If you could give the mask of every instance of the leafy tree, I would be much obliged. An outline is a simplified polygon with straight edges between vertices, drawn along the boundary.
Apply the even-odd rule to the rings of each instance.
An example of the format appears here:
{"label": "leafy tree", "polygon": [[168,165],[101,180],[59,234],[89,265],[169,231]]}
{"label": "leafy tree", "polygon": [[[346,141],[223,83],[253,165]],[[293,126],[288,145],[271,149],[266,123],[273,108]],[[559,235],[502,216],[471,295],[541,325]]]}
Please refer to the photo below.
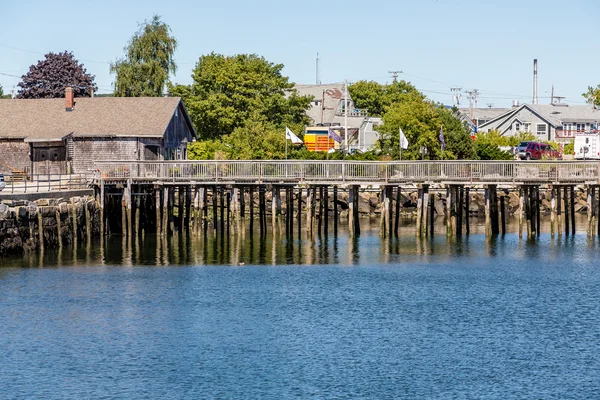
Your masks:
{"label": "leafy tree", "polygon": [[312,99],[311,97],[298,95],[288,77],[282,75],[283,65],[272,63],[254,54],[242,54],[229,57],[220,54],[212,53],[200,58],[192,74],[193,82],[190,86],[178,85],[169,87],[171,94],[182,97],[201,139],[212,139],[231,134],[238,128],[253,129],[271,128],[264,124],[251,127],[245,124],[249,121],[265,121],[277,128],[292,126],[302,127],[309,122],[306,113]]}
{"label": "leafy tree", "polygon": [[177,40],[170,35],[171,30],[169,26],[160,20],[160,16],[156,15],[150,21],[146,21],[140,25],[138,31],[134,34],[125,50],[125,57],[118,60],[110,65],[110,72],[116,74],[116,78],[114,94],[120,97],[159,97],[163,95],[165,87],[169,82],[169,73],[175,73],[177,68],[173,56],[177,46]]}
{"label": "leafy tree", "polygon": [[587,92],[582,94],[589,104],[599,107],[600,107],[600,85],[596,87],[589,86]]}
{"label": "leafy tree", "polygon": [[407,101],[423,101],[426,97],[416,89],[411,83],[401,80],[388,85],[383,85],[373,81],[359,81],[353,84],[348,87],[349,93],[355,104],[359,108],[367,109],[370,115],[377,116],[383,116],[386,108],[391,106],[396,103]]}
{"label": "leafy tree", "polygon": [[93,92],[97,91],[97,86],[94,82],[94,75],[88,74],[84,66],[77,61],[71,52],[66,51],[61,53],[49,53],[45,55],[45,59],[40,61],[35,65],[30,66],[29,72],[22,76],[22,81],[18,83],[19,91],[18,89],[17,98],[25,99],[56,98],[64,97],[65,89],[68,86],[73,86],[75,97],[90,97]]}
{"label": "leafy tree", "polygon": [[476,147],[477,155],[480,160],[510,160],[514,158],[510,153],[506,151],[502,151],[498,146],[486,141],[477,141],[475,147]]}
{"label": "leafy tree", "polygon": [[436,109],[440,122],[443,127],[444,136],[445,138],[446,148],[444,155],[446,159],[477,159],[477,155],[474,141],[471,137],[471,128],[464,122],[458,118],[458,108],[448,109],[440,105]]}
{"label": "leafy tree", "polygon": [[2,98],[4,96],[3,89],[2,85],[0,85],[0,98]]}

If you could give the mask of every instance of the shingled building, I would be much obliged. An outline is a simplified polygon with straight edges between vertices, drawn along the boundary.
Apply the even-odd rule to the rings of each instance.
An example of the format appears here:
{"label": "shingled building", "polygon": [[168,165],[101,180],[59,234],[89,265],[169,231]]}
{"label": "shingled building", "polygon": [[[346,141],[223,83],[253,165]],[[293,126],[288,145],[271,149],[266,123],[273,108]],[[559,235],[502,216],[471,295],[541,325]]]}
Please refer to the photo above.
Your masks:
{"label": "shingled building", "polygon": [[109,160],[174,160],[187,158],[187,144],[196,139],[196,134],[189,116],[181,99],[177,97],[158,98],[126,98],[122,97],[74,98],[72,90],[66,88],[65,98],[25,100],[12,99],[0,100],[0,172],[22,171],[28,174],[84,173],[92,170],[94,161]]}

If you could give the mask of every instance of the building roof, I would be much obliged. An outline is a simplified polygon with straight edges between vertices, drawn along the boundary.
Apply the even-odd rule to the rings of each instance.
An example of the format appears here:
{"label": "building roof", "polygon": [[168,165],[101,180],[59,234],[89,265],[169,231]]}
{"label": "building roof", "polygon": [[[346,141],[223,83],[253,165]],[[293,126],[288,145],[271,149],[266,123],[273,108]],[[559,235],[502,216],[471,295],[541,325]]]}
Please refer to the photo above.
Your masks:
{"label": "building roof", "polygon": [[[306,85],[298,84],[294,87],[300,95],[311,96],[314,98],[311,108],[307,110],[307,114],[312,120],[313,125],[321,124],[331,124],[334,120],[337,112],[344,97],[344,83],[335,83],[337,84]],[[353,108],[354,106],[349,93],[348,92],[349,108]],[[315,104],[315,101],[323,103]]]}
{"label": "building roof", "polygon": [[459,108],[459,112],[463,115],[469,120],[490,120],[495,118],[505,113],[511,109],[507,108],[489,108],[473,108],[471,114],[471,108]]}
{"label": "building roof", "polygon": [[526,109],[533,113],[554,127],[561,127],[563,123],[592,123],[600,121],[600,111],[590,105],[575,105],[527,104],[509,109],[504,113],[481,125],[480,128],[484,128],[489,125],[493,125],[497,122],[509,119],[516,115],[521,111]]}
{"label": "building roof", "polygon": [[65,111],[65,98],[47,99],[8,99],[0,100],[0,138],[18,138],[30,141],[59,140],[70,134],[76,137],[162,137],[175,113],[180,109],[195,136],[195,131],[180,97],[140,97],[136,98],[114,97],[76,98],[73,111]]}

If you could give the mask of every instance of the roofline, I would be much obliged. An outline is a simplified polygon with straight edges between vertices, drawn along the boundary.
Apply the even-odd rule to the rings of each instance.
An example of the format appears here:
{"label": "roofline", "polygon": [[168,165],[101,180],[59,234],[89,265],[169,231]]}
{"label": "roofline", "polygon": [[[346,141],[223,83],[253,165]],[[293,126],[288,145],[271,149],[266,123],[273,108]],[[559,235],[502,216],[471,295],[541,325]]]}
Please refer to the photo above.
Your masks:
{"label": "roofline", "polygon": [[198,139],[198,136],[192,121],[186,108],[182,98],[180,96],[178,106],[178,108],[181,104],[181,108],[182,106],[184,112],[184,116],[193,134],[194,138]]}

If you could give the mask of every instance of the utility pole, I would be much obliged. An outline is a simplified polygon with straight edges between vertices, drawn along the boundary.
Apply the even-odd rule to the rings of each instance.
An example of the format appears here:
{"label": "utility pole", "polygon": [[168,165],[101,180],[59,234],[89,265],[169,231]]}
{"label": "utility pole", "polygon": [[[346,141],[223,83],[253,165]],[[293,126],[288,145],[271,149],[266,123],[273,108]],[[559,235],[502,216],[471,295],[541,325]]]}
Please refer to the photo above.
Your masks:
{"label": "utility pole", "polygon": [[403,73],[403,71],[399,70],[392,70],[387,72],[392,75],[393,81],[393,83],[396,83],[399,74]]}
{"label": "utility pole", "polygon": [[316,62],[316,84],[319,85],[321,84],[320,75],[320,64],[319,53],[317,53]]}
{"label": "utility pole", "polygon": [[452,93],[456,93],[454,94],[453,95],[453,102],[454,106],[458,107],[460,104],[460,100],[462,96],[461,92],[462,88],[458,87],[452,87],[451,90]]}
{"label": "utility pole", "polygon": [[[467,91],[469,101],[470,105],[470,116],[472,123],[473,121],[474,105],[476,109],[477,107],[477,103],[479,95],[479,93],[478,89],[474,89],[471,91]],[[473,123],[477,126],[476,122]]]}
{"label": "utility pole", "polygon": [[494,104],[495,103],[486,103],[486,104],[488,108],[492,108]]}

